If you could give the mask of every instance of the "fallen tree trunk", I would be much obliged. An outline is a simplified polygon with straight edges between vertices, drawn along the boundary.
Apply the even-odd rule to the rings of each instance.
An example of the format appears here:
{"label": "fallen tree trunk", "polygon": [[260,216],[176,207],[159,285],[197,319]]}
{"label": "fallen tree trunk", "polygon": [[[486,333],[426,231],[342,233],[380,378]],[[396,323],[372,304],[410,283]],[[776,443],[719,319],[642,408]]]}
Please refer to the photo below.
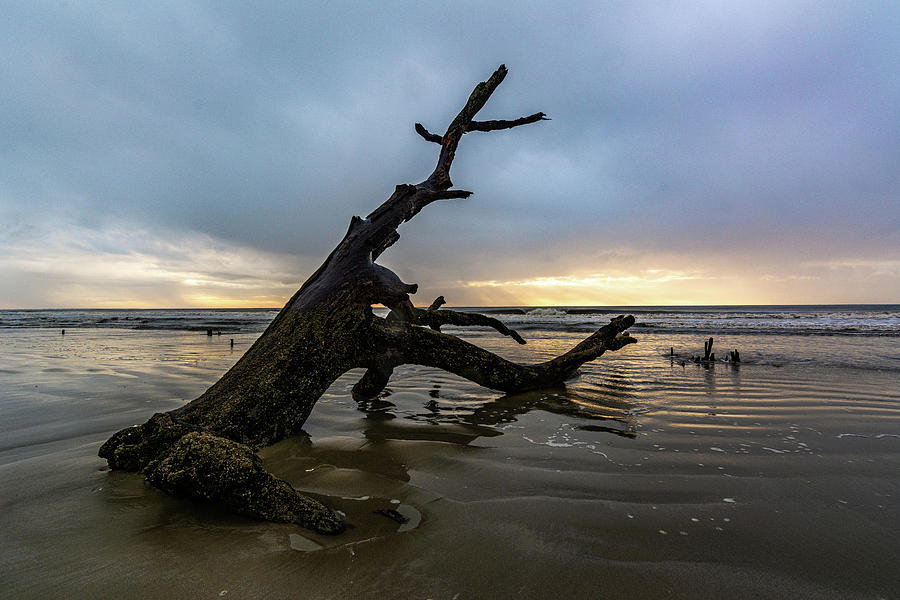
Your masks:
{"label": "fallen tree trunk", "polygon": [[[340,516],[267,472],[255,452],[286,437],[299,434],[316,401],[337,378],[354,367],[368,369],[352,391],[357,399],[372,398],[384,389],[395,366],[410,363],[441,368],[495,390],[517,392],[559,385],[584,363],[636,340],[623,332],[635,322],[632,316],[618,317],[566,353],[550,361],[533,365],[519,365],[439,330],[442,325],[491,327],[523,344],[525,340],[498,320],[482,315],[441,310],[442,296],[427,310],[413,308],[409,295],[417,291],[417,285],[403,283],[396,274],[374,261],[399,238],[397,228],[435,200],[469,197],[469,191],[451,189],[450,170],[460,138],[467,132],[506,129],[546,119],[542,112],[510,121],[474,121],[475,116],[507,74],[502,64],[487,81],[480,83],[441,137],[416,124],[416,131],[426,140],[441,145],[437,166],[428,178],[417,185],[399,184],[392,195],[365,219],[354,216],[344,237],[317,271],[306,281],[242,358],[201,396],[179,409],[154,415],[147,423],[118,431],[100,448],[99,455],[107,460],[111,468],[142,472],[150,483],[170,493],[220,503],[240,513],[268,520],[296,523],[319,532],[340,532],[344,526]],[[387,318],[376,317],[371,308],[378,303],[392,309]]]}

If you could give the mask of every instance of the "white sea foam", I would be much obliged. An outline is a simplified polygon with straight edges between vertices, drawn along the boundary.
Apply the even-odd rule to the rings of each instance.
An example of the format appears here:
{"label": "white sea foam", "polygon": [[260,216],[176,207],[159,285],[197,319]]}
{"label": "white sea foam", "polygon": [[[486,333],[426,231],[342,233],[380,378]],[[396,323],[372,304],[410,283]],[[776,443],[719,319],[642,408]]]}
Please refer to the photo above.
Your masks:
{"label": "white sea foam", "polygon": [[526,312],[526,315],[530,317],[564,317],[568,314],[563,310],[552,308],[536,308]]}

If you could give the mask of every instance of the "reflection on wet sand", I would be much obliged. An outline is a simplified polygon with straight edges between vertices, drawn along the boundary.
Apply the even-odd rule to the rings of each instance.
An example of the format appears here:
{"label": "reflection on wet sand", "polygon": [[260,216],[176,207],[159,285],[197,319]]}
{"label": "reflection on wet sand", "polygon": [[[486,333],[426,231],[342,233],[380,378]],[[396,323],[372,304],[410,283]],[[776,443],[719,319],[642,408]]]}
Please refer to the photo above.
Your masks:
{"label": "reflection on wet sand", "polygon": [[[440,464],[439,470],[450,471],[454,463],[467,464],[473,457],[472,453],[487,449],[472,443],[479,439],[500,438],[507,433],[504,428],[536,410],[578,419],[577,429],[634,439],[638,416],[631,412],[634,404],[628,399],[631,388],[624,374],[617,374],[620,383],[598,395],[580,392],[564,387],[502,396],[462,409],[450,399],[442,398],[440,383],[434,383],[419,409],[405,414],[389,399],[393,394],[389,387],[377,398],[356,403],[356,407],[365,417],[359,420],[357,435],[332,436],[313,441],[309,435],[297,436],[265,449],[260,453],[271,472],[318,497],[332,507],[345,513],[350,527],[348,533],[338,538],[329,538],[302,531],[303,540],[292,537],[291,547],[305,551],[357,543],[378,536],[409,531],[428,519],[429,505],[443,499],[442,495],[415,481]],[[464,473],[454,485],[467,486]]]}
{"label": "reflection on wet sand", "polygon": [[[37,331],[8,335],[2,350],[0,421],[0,529],[4,538],[0,589],[11,598],[203,597],[328,598],[549,598],[563,593],[574,598],[748,598],[788,596],[819,599],[891,597],[896,587],[898,464],[898,370],[758,365],[752,359],[775,351],[803,356],[820,352],[814,339],[769,337],[743,340],[748,355],[741,367],[670,364],[668,349],[693,345],[696,336],[645,336],[625,353],[584,366],[582,376],[559,388],[504,397],[442,372],[413,366],[396,370],[389,392],[370,402],[355,404],[349,391],[362,372],[343,377],[323,396],[306,426],[307,433],[259,452],[269,470],[346,514],[352,528],[339,536],[319,536],[289,525],[255,521],[156,491],[137,474],[109,472],[95,453],[110,432],[181,404],[198,394],[234,362],[228,341],[178,333],[78,330],[64,337]],[[527,360],[526,351],[552,355],[573,342],[563,334],[510,349],[510,359]],[[843,337],[835,357],[854,352],[854,339]],[[508,347],[507,339],[479,338],[494,351]],[[236,347],[253,340],[236,335]]]}
{"label": "reflection on wet sand", "polygon": [[[579,392],[564,386],[502,396],[469,410],[462,410],[454,404],[441,405],[440,384],[435,384],[428,393],[429,399],[423,406],[426,412],[420,412],[405,417],[409,420],[427,422],[429,426],[412,426],[407,423],[399,424],[391,422],[398,417],[394,411],[396,406],[386,399],[393,393],[387,387],[377,399],[358,402],[358,409],[367,415],[368,425],[364,433],[368,439],[432,440],[466,445],[478,437],[492,437],[503,434],[497,426],[515,422],[518,417],[535,410],[582,419],[608,421],[608,426],[586,425],[577,428],[587,431],[603,432],[633,438],[637,427],[637,417],[631,397],[634,388],[623,373],[614,373],[608,378],[615,383],[604,382],[604,387],[596,393]],[[449,429],[449,424],[458,426]]]}

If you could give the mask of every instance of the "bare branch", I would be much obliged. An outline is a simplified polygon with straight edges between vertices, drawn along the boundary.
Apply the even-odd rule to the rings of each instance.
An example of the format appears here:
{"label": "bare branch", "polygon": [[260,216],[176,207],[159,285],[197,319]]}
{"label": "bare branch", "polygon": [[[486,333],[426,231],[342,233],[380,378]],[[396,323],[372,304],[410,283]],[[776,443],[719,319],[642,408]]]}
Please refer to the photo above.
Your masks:
{"label": "bare branch", "polygon": [[461,137],[468,131],[489,131],[514,127],[547,119],[542,112],[511,121],[489,121],[477,122],[473,119],[508,73],[505,65],[501,65],[489,79],[476,85],[464,107],[451,123],[443,137],[431,134],[417,123],[416,130],[427,140],[440,143],[442,147],[438,162],[433,172],[422,185],[439,189],[449,188],[452,184],[449,174],[450,167],[454,159],[456,150]]}
{"label": "bare branch", "polygon": [[441,136],[434,134],[430,132],[420,123],[415,123],[415,131],[421,135],[425,140],[439,144],[442,144],[443,140]]}
{"label": "bare branch", "polygon": [[[508,72],[502,64],[488,80],[477,84],[466,104],[452,122],[443,136],[434,135],[417,122],[415,129],[424,139],[441,144],[441,152],[437,167],[428,179],[417,185],[402,184],[397,186],[393,194],[363,220],[355,219],[335,255],[339,260],[354,257],[360,260],[374,260],[399,239],[397,229],[403,222],[408,221],[430,203],[442,199],[466,198],[472,194],[467,190],[451,190],[449,171],[459,140],[473,124],[471,120],[484,105]],[[504,127],[516,126],[544,118],[543,112],[514,121],[495,121],[475,122],[475,126],[484,130],[502,127],[491,123],[513,123]],[[346,269],[346,265],[335,262],[332,267]],[[323,275],[317,272],[316,279]]]}
{"label": "bare branch", "polygon": [[[634,323],[634,317],[618,317],[568,352],[550,361],[534,365],[520,365],[458,338],[419,327],[411,326],[400,328],[385,326],[373,328],[373,334],[379,333],[385,337],[382,343],[399,352],[402,363],[436,367],[453,373],[489,388],[509,392],[519,392],[543,388],[561,384],[583,364],[598,357],[607,351],[613,351],[637,340],[622,333]],[[446,311],[436,311],[430,314],[439,314]]]}
{"label": "bare branch", "polygon": [[371,249],[373,260],[399,239],[399,235],[396,231],[400,224],[411,219],[427,205],[437,200],[466,198],[472,195],[472,191],[460,190],[438,190],[426,187],[417,187],[405,184],[396,186],[395,193],[378,208],[370,214],[360,227]]}
{"label": "bare branch", "polygon": [[351,393],[355,400],[360,401],[376,397],[386,386],[393,372],[394,367],[400,363],[390,360],[390,356],[386,355],[376,359],[369,367],[362,377],[352,388]]}
{"label": "bare branch", "polygon": [[467,198],[473,194],[473,192],[465,190],[447,189],[449,190],[439,190],[421,189],[418,194],[417,200],[426,200],[429,202],[436,200],[447,199]]}
{"label": "bare branch", "polygon": [[472,121],[467,128],[467,131],[480,131],[485,132],[512,128],[518,126],[532,123],[543,120],[549,120],[542,111],[531,115],[512,120]]}
{"label": "bare branch", "polygon": [[368,370],[353,389],[355,399],[373,398],[382,391],[387,384],[393,368],[402,364],[417,364],[435,367],[454,373],[486,387],[507,392],[519,392],[560,385],[583,364],[598,357],[607,351],[614,351],[637,341],[623,332],[635,322],[633,316],[617,317],[566,353],[550,361],[534,365],[523,365],[509,361],[495,354],[456,337],[414,326],[413,324],[438,326],[442,324],[491,326],[525,344],[517,334],[495,319],[478,314],[441,310],[412,309],[412,319],[391,313],[386,320],[389,325],[378,326],[379,321],[375,318],[371,332],[378,346],[388,348],[385,352],[366,364]]}
{"label": "bare branch", "polygon": [[463,326],[479,326],[492,328],[504,335],[511,337],[520,344],[527,343],[517,332],[509,328],[498,319],[477,313],[470,313],[447,310],[434,310],[430,308],[426,310],[414,309],[415,324],[426,325],[436,331],[440,331],[440,327],[444,325]]}
{"label": "bare branch", "polygon": [[484,105],[505,77],[507,73],[506,66],[501,64],[488,80],[481,82],[477,84],[464,107],[451,123],[442,138],[442,149],[435,169],[426,181],[429,186],[441,189],[449,188],[452,184],[449,175],[449,170],[454,158],[458,144],[467,127],[477,113]]}
{"label": "bare branch", "polygon": [[570,373],[576,368],[585,362],[593,360],[608,350],[615,351],[638,340],[629,336],[625,331],[634,324],[635,320],[633,316],[621,315],[613,319],[605,326],[578,344],[568,352],[556,358],[539,365],[551,371]]}
{"label": "bare branch", "polygon": [[429,311],[433,311],[437,310],[447,302],[442,295],[437,297],[427,309]]}

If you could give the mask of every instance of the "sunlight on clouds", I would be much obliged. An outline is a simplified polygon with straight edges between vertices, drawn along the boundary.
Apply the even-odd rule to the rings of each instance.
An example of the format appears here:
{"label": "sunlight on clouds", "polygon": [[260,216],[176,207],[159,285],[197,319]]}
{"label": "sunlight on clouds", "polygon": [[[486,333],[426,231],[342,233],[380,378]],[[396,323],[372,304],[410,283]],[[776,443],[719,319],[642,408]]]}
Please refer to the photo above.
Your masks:
{"label": "sunlight on clouds", "polygon": [[766,274],[759,277],[760,281],[774,283],[809,281],[814,281],[820,279],[820,277],[808,275],[770,275]]}
{"label": "sunlight on clouds", "polygon": [[[60,224],[0,232],[0,308],[70,307],[127,308],[182,307],[281,307],[322,258],[305,259],[261,251],[192,232],[167,232],[163,234],[122,224],[101,229]],[[602,271],[579,270],[577,262],[547,267],[531,276],[502,279],[446,279],[442,270],[419,265],[414,279],[421,287],[413,302],[427,306],[432,298],[443,294],[454,306],[595,306],[852,303],[876,300],[886,303],[900,296],[900,260],[843,258],[812,262],[787,258],[777,265],[743,256],[646,255],[634,251],[604,260],[591,259],[591,263],[616,265]],[[529,264],[496,262],[497,271],[516,269],[527,274]],[[397,271],[403,278],[410,273],[402,268]]]}
{"label": "sunlight on clouds", "polygon": [[473,281],[465,284],[470,287],[569,287],[573,288],[598,287],[623,284],[644,286],[673,281],[681,281],[698,279],[698,276],[674,272],[665,272],[659,269],[651,269],[643,271],[651,276],[628,275],[624,276],[614,276],[602,274],[595,274],[584,276],[540,277],[528,280],[512,281]]}
{"label": "sunlight on clouds", "polygon": [[[627,258],[617,260],[618,264],[649,265],[629,272],[624,270],[503,280],[458,281],[438,291],[457,305],[607,306],[790,304],[889,302],[900,296],[900,261],[844,259],[819,262],[795,261],[788,257],[778,265],[725,256],[698,256],[646,257],[631,253]],[[682,269],[679,265],[701,265],[703,268]]]}
{"label": "sunlight on clouds", "polygon": [[844,260],[834,260],[810,263],[811,266],[823,267],[830,270],[839,270],[843,269],[858,270],[862,269],[871,272],[873,276],[877,277],[886,276],[896,277],[900,276],[900,260],[892,260],[888,259],[878,260],[862,260],[858,259],[852,260],[846,259]]}
{"label": "sunlight on clouds", "polygon": [[[51,307],[62,306],[142,308],[149,307],[257,307],[281,306],[304,278],[304,272],[291,258],[218,241],[208,236],[188,232],[171,234],[169,239],[149,231],[122,226],[100,230],[66,225],[29,232],[28,236],[0,240],[0,278],[17,283],[16,297],[23,298],[22,305]],[[14,307],[19,303],[0,297],[0,303]]]}
{"label": "sunlight on clouds", "polygon": [[190,295],[186,294],[182,297],[188,300],[186,306],[206,307],[215,308],[253,308],[268,307],[277,308],[284,304],[285,300],[283,297],[263,296],[254,296],[237,298],[204,294]]}
{"label": "sunlight on clouds", "polygon": [[522,280],[500,281],[494,280],[465,282],[461,284],[465,289],[482,288],[503,290],[520,299],[519,303],[529,305],[622,305],[668,303],[691,303],[695,300],[686,296],[679,284],[707,278],[697,272],[691,273],[661,269],[644,269],[635,274],[624,275],[601,273],[594,273],[585,275],[545,276]]}

